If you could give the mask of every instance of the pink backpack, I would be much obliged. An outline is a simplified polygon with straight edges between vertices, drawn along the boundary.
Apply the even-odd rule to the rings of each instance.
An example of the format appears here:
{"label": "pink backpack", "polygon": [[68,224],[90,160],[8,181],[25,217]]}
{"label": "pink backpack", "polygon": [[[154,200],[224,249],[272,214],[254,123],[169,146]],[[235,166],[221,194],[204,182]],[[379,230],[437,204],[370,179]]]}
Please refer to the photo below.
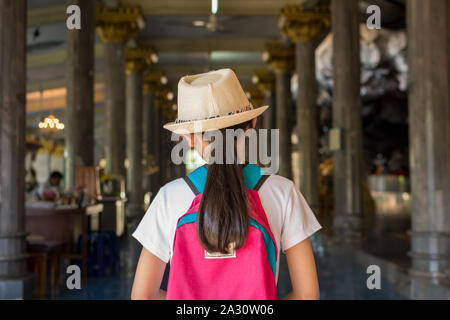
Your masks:
{"label": "pink backpack", "polygon": [[257,191],[269,175],[262,175],[262,169],[250,163],[243,168],[249,204],[250,224],[245,245],[240,249],[236,250],[234,254],[217,256],[213,253],[208,253],[202,246],[197,235],[197,214],[206,181],[207,171],[206,166],[200,167],[184,178],[196,196],[187,212],[179,218],[175,233],[166,299],[174,300],[277,300],[276,279],[277,247]]}

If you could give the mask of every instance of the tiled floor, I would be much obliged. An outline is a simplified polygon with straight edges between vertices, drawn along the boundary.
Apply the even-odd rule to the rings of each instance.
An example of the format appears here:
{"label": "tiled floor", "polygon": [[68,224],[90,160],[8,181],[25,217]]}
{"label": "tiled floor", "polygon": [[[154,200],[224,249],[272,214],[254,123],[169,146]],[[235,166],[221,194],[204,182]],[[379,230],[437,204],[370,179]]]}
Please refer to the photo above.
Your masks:
{"label": "tiled floor", "polygon": [[366,273],[366,269],[352,261],[352,257],[342,251],[337,252],[328,248],[325,239],[319,236],[312,240],[315,245],[315,255],[321,292],[321,299],[333,300],[337,299],[352,300],[402,300],[406,299],[396,292],[391,284],[383,280],[383,275],[381,275],[381,289],[377,290],[369,290],[367,287],[367,280],[370,275]]}
{"label": "tiled floor", "polygon": [[[339,253],[329,252],[323,237],[315,236],[312,241],[315,254],[322,299],[404,299],[394,291],[388,283],[382,281],[381,290],[369,290],[366,286],[366,281],[368,276],[363,268],[351,262],[350,257],[343,256]],[[53,299],[129,299],[135,270],[140,251],[140,245],[133,239],[129,236],[125,235],[122,240],[121,261],[121,271],[119,275],[100,278],[89,278],[86,287],[79,290],[68,290],[65,285],[65,280],[61,282],[61,287],[58,294],[53,296]],[[284,255],[282,255],[280,269],[280,273],[278,287],[278,291],[280,298],[290,291],[290,283],[287,264]],[[167,273],[166,271],[165,282],[167,281]]]}

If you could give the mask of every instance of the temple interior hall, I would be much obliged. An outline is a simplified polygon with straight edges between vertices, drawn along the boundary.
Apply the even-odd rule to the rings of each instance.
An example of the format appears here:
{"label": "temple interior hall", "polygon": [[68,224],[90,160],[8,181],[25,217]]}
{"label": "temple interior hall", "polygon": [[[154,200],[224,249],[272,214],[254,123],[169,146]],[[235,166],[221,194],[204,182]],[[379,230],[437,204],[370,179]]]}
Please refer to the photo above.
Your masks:
{"label": "temple interior hall", "polygon": [[[177,87],[180,77],[226,68],[235,72],[252,106],[272,106],[257,121],[257,129],[278,129],[278,174],[294,181],[323,228],[311,238],[317,266],[321,299],[370,300],[450,299],[450,0],[37,0],[0,0],[0,299],[129,299],[141,246],[131,235],[160,188],[170,181],[184,176],[204,163],[199,154],[191,150],[184,163],[176,165],[170,158],[175,143],[163,125],[177,118]],[[277,296],[284,297],[291,289],[286,256],[281,253]],[[381,279],[378,287],[369,285],[371,275]],[[169,264],[161,288],[167,288]]]}

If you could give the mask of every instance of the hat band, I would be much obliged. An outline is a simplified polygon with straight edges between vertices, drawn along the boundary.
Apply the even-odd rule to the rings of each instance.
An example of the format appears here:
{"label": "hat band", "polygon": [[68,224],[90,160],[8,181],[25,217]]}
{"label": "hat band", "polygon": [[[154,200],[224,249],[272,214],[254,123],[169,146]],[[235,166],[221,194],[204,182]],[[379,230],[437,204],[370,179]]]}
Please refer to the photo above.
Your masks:
{"label": "hat band", "polygon": [[200,121],[212,119],[222,117],[236,114],[247,111],[253,110],[253,106],[250,104],[244,108],[221,115],[216,115],[201,119],[187,120],[176,119],[175,122],[176,124],[180,123],[196,121]]}

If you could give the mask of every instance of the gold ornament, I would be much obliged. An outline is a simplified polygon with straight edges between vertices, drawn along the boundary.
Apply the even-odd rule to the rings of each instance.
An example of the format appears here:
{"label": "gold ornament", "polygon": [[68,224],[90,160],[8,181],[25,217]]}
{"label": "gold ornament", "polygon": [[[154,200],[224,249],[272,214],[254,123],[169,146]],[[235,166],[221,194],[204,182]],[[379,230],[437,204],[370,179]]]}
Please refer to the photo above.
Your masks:
{"label": "gold ornament", "polygon": [[295,62],[295,54],[294,49],[292,45],[287,46],[280,42],[272,42],[266,44],[265,49],[264,57],[266,57],[266,61],[272,68],[276,72],[286,72],[290,71],[294,68]]}
{"label": "gold ornament", "polygon": [[105,42],[126,42],[139,32],[139,27],[138,23],[139,19],[142,19],[142,13],[140,8],[136,6],[135,7],[125,6],[120,6],[116,9],[111,9],[106,6],[101,4],[96,6],[96,24],[97,32],[104,43]]}
{"label": "gold ornament", "polygon": [[162,112],[163,117],[164,117],[169,121],[173,121],[176,119],[177,115],[177,109],[173,107],[177,105],[176,104],[174,94],[170,89],[166,87],[161,87],[163,88],[158,88],[155,92],[155,106],[161,110]]}
{"label": "gold ornament", "polygon": [[305,7],[303,3],[298,5],[287,5],[281,10],[280,23],[282,32],[288,35],[291,40],[295,42],[312,41],[318,39],[321,34],[330,27],[331,21],[330,6],[327,1],[320,1],[318,4],[311,8]]}
{"label": "gold ornament", "polygon": [[263,93],[270,93],[274,91],[275,81],[275,77],[273,73],[265,69],[260,70],[256,71],[253,77],[253,83],[258,86]]}
{"label": "gold ornament", "polygon": [[155,92],[157,90],[165,84],[167,83],[167,77],[160,71],[153,71],[144,75],[144,84],[143,88],[144,94],[147,94]]}
{"label": "gold ornament", "polygon": [[262,91],[258,85],[251,85],[247,87],[246,94],[248,99],[249,99],[253,106],[261,106],[264,104],[264,100],[265,96],[263,91]]}
{"label": "gold ornament", "polygon": [[128,48],[126,52],[126,73],[129,74],[142,72],[146,69],[153,63],[152,56],[157,55],[152,49],[148,48]]}

